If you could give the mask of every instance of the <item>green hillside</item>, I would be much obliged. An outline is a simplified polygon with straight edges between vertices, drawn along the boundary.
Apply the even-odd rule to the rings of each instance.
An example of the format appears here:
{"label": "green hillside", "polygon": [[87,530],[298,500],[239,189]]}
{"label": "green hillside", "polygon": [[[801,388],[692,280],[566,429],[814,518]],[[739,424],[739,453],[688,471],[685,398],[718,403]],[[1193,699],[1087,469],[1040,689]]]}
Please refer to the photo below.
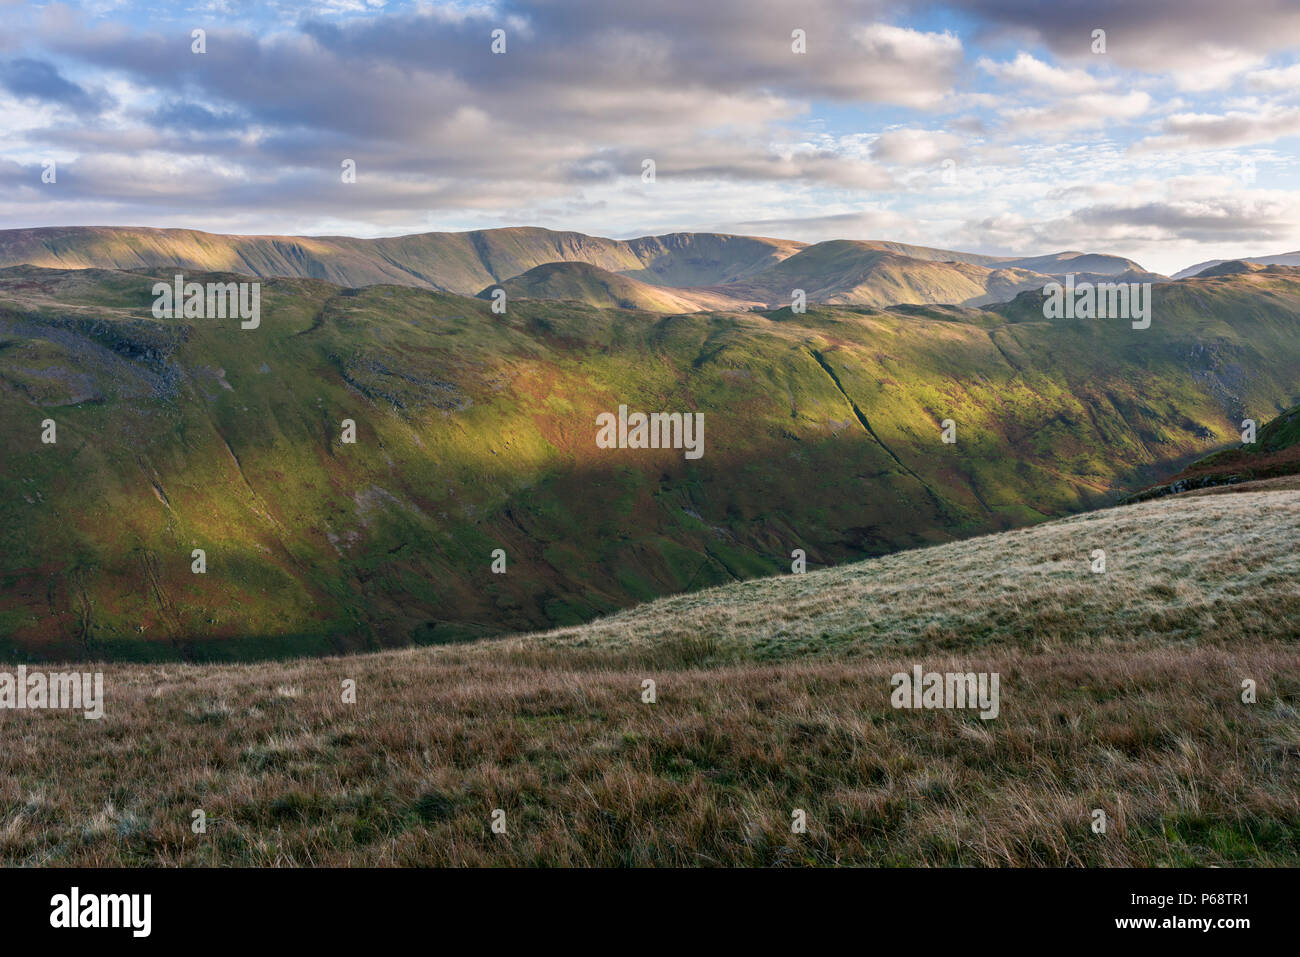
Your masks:
{"label": "green hillside", "polygon": [[[1263,418],[1296,403],[1300,270],[1190,280],[1157,287],[1151,329],[1110,321],[1044,321],[1036,292],[993,310],[924,306],[673,315],[520,299],[498,317],[483,300],[395,285],[350,289],[307,278],[263,281],[261,326],[243,331],[235,320],[153,319],[150,287],[170,271],[47,270],[25,267],[0,271],[0,422],[7,452],[0,466],[0,646],[7,655],[246,658],[446,641],[576,623],[659,596],[788,570],[796,548],[816,567],[1034,522],[1105,502],[1233,439],[1245,413]],[[704,413],[706,454],[695,461],[672,449],[598,449],[595,416],[619,409]],[[191,572],[192,549],[206,550],[207,573]],[[955,420],[957,444],[940,441],[943,420]],[[356,421],[356,444],[341,442],[343,419]],[[492,574],[492,551],[506,552],[507,573]],[[41,443],[44,420],[57,423],[57,443]]]}
{"label": "green hillside", "polygon": [[1214,453],[1192,463],[1167,480],[1132,496],[1135,501],[1196,490],[1300,475],[1300,406],[1296,406],[1260,427],[1252,444],[1240,443],[1234,447]]}

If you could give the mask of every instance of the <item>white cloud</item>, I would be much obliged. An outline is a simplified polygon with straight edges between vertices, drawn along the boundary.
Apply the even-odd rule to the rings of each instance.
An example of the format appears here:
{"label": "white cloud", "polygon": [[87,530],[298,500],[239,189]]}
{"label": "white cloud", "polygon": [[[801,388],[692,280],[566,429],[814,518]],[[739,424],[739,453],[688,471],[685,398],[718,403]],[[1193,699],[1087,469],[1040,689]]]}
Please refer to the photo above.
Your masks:
{"label": "white cloud", "polygon": [[1185,113],[1169,116],[1162,123],[1160,135],[1143,140],[1136,148],[1143,150],[1173,150],[1226,147],[1268,142],[1284,137],[1300,134],[1300,107],[1282,107],[1271,105],[1254,112],[1236,111],[1221,114]]}
{"label": "white cloud", "polygon": [[1274,68],[1251,72],[1246,78],[1247,85],[1254,89],[1272,92],[1295,92],[1300,91],[1300,63],[1284,68]]}
{"label": "white cloud", "polygon": [[941,104],[943,97],[951,91],[956,71],[962,62],[963,52],[961,40],[955,34],[924,32],[878,23],[852,29],[851,36],[862,48],[861,60],[855,65],[844,64],[864,95],[876,100],[921,108],[932,108]]}
{"label": "white cloud", "polygon": [[871,146],[871,156],[882,162],[906,165],[928,164],[944,158],[955,158],[961,150],[963,142],[959,137],[944,132],[905,128],[887,131],[879,136]]}
{"label": "white cloud", "polygon": [[1087,94],[1060,100],[1048,106],[1013,109],[1006,112],[1006,126],[1010,131],[1026,134],[1047,134],[1102,127],[1110,123],[1130,121],[1146,113],[1151,107],[1151,97],[1141,90],[1123,94],[1099,93]]}
{"label": "white cloud", "polygon": [[1084,70],[1054,67],[1024,52],[1020,52],[1012,62],[996,62],[988,58],[981,58],[977,64],[984,71],[1006,83],[1015,85],[1031,95],[1040,92],[1052,94],[1078,94],[1094,92],[1102,88],[1103,83]]}

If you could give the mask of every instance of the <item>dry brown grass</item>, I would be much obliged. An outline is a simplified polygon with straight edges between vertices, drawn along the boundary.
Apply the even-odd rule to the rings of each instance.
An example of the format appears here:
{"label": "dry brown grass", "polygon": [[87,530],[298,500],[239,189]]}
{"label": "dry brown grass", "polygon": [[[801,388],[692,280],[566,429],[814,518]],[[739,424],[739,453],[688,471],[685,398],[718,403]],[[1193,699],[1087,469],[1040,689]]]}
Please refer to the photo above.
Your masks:
{"label": "dry brown grass", "polygon": [[[669,670],[621,666],[579,653],[567,664],[545,653],[530,662],[476,653],[405,653],[298,663],[269,675],[264,668],[112,668],[109,717],[98,723],[64,713],[8,714],[0,791],[0,856],[9,864],[473,865],[818,864],[1294,864],[1300,861],[1300,650],[1271,646],[1242,653],[1217,650],[1042,654],[1013,651],[972,658],[923,660],[927,668],[999,671],[1002,676],[1002,713],[990,723],[968,713],[895,711],[888,704],[889,674],[910,668],[910,659]],[[1260,682],[1259,703],[1241,704],[1238,687],[1245,676]],[[358,680],[358,704],[342,705],[338,685],[344,676]],[[642,704],[639,684],[648,676],[658,683],[658,703]],[[1112,818],[1104,837],[1088,828],[1095,807]],[[808,812],[808,834],[789,831],[794,807]],[[490,833],[490,813],[506,810],[508,834]],[[190,833],[191,810],[208,814],[208,833]],[[295,697],[279,693],[284,680],[302,691]]]}
{"label": "dry brown grass", "polygon": [[[670,599],[583,629],[479,645],[247,666],[105,666],[106,717],[97,723],[68,712],[0,712],[0,859],[9,864],[132,865],[795,865],[814,864],[1031,865],[1300,864],[1300,649],[1295,644],[1295,534],[1300,493],[1284,491],[1154,502],[846,568]],[[888,676],[920,663],[928,670],[995,671],[1002,675],[1001,716],[986,723],[970,712],[893,710]],[[1091,547],[1106,547],[1111,571],[1091,577],[1085,559]],[[806,660],[755,661],[787,639]],[[790,833],[794,808],[808,812],[808,834]],[[1089,829],[1095,807],[1111,818],[1105,836]],[[493,808],[506,810],[508,834],[488,828]],[[340,682],[357,681],[358,703],[341,703]],[[1244,678],[1258,682],[1258,703],[1239,700]],[[192,810],[208,814],[207,834],[190,832]],[[640,701],[646,677],[658,683],[656,704]]]}

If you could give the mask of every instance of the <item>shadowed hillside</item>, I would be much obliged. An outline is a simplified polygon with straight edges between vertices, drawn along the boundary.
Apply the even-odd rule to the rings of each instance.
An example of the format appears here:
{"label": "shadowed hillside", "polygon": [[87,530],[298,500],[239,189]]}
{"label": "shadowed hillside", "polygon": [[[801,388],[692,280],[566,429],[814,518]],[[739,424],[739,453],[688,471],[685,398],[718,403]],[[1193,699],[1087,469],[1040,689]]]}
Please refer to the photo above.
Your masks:
{"label": "shadowed hillside", "polygon": [[1163,483],[1132,496],[1135,501],[1184,492],[1300,475],[1300,406],[1291,409],[1259,428],[1254,442],[1217,452],[1193,463]]}
{"label": "shadowed hillside", "polygon": [[[482,300],[391,285],[351,290],[303,278],[263,281],[260,327],[244,331],[235,320],[153,319],[151,286],[169,273],[25,269],[0,274],[0,413],[8,452],[0,468],[3,645],[10,654],[241,658],[448,641],[581,622],[650,598],[788,570],[795,548],[819,566],[1026,524],[1101,504],[1233,439],[1246,412],[1260,417],[1295,404],[1300,277],[1296,271],[1196,279],[1156,287],[1151,328],[1133,331],[1125,321],[1044,321],[1036,292],[993,310],[926,306],[664,315],[544,301],[517,301],[500,317]],[[596,416],[619,408],[704,414],[704,457],[691,461],[678,449],[597,448]],[[206,573],[192,572],[192,550],[206,551]],[[507,573],[491,572],[494,549],[506,553]],[[356,444],[343,442],[343,420],[356,423]],[[47,419],[57,424],[57,443],[41,441]],[[946,420],[955,426],[955,445],[940,438]]]}

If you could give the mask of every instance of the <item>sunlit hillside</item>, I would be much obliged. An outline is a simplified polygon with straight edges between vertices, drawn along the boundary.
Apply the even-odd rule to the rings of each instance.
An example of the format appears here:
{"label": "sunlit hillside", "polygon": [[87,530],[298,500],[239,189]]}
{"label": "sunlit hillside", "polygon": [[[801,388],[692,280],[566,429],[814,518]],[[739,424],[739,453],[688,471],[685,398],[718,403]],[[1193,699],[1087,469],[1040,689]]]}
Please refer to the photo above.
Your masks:
{"label": "sunlit hillside", "polygon": [[[349,289],[310,279],[263,279],[257,329],[230,320],[153,318],[151,287],[169,273],[21,268],[0,271],[0,418],[8,453],[0,464],[0,647],[6,655],[225,660],[429,644],[575,624],[658,597],[786,571],[798,549],[814,568],[1028,524],[1105,504],[1237,439],[1246,414],[1263,421],[1296,403],[1294,371],[1300,364],[1300,269],[1216,276],[1154,286],[1151,328],[1134,331],[1126,321],[1045,321],[1039,291],[984,310],[951,306],[839,307],[666,315],[545,300],[515,300],[499,315],[488,301],[395,285]],[[689,459],[681,449],[599,448],[596,417],[620,408],[703,415],[703,456]],[[499,548],[507,571],[491,569]]]}

